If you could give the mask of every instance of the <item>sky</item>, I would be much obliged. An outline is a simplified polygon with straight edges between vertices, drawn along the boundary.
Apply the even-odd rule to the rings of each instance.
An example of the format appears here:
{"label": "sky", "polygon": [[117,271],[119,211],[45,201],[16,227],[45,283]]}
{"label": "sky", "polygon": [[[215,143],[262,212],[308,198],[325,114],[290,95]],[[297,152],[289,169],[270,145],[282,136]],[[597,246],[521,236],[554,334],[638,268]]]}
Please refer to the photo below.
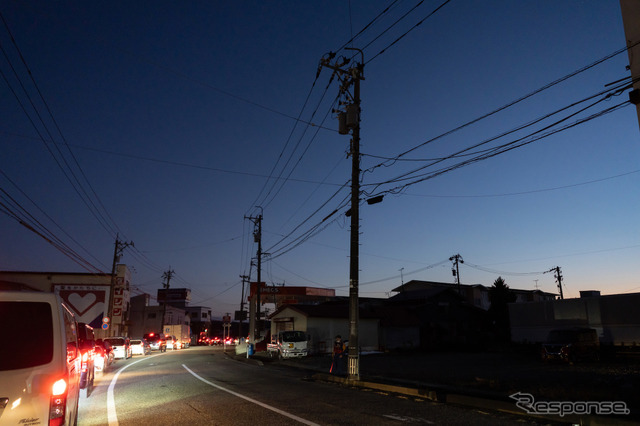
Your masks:
{"label": "sky", "polygon": [[[352,99],[354,83],[340,97],[340,73],[332,79],[337,62],[349,58],[342,71],[362,64],[360,129],[361,173],[359,295],[388,298],[394,288],[413,279],[455,283],[450,256],[461,255],[460,283],[490,285],[501,276],[511,288],[559,292],[552,268],[561,267],[564,297],[578,297],[581,290],[599,290],[604,294],[640,292],[640,132],[635,108],[628,103],[629,62],[618,0],[284,1],[96,2],[6,1],[1,4],[0,114],[0,270],[67,272],[111,272],[115,239],[129,243],[120,261],[132,269],[133,292],[155,295],[167,271],[174,271],[170,286],[192,289],[191,305],[210,306],[215,317],[240,309],[243,274],[257,280],[255,231],[262,215],[262,279],[266,284],[334,288],[337,295],[348,296],[350,220],[347,216],[351,186],[350,135],[339,134],[337,112]],[[369,205],[365,200],[383,194],[383,202]]]}

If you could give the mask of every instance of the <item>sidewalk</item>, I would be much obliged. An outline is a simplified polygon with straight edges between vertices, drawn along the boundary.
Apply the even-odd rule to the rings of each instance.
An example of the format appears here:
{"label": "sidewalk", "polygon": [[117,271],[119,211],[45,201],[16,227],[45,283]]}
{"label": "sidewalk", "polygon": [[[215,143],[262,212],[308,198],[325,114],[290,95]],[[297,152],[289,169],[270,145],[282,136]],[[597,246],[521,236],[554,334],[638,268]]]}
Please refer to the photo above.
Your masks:
{"label": "sidewalk", "polygon": [[640,362],[636,359],[613,359],[596,363],[580,363],[572,365],[543,363],[534,354],[514,351],[501,352],[479,352],[381,353],[360,355],[360,381],[355,381],[329,374],[331,359],[329,355],[320,355],[281,361],[271,359],[266,352],[257,352],[247,360],[245,355],[231,355],[236,359],[264,364],[276,363],[280,365],[307,370],[315,379],[339,383],[351,386],[372,388],[442,402],[505,411],[521,415],[527,415],[509,396],[519,392],[530,394],[538,401],[563,401],[572,402],[595,401],[624,401],[631,412],[628,416],[579,416],[567,415],[563,417],[537,416],[544,419],[585,425],[610,424],[630,425],[640,423]]}

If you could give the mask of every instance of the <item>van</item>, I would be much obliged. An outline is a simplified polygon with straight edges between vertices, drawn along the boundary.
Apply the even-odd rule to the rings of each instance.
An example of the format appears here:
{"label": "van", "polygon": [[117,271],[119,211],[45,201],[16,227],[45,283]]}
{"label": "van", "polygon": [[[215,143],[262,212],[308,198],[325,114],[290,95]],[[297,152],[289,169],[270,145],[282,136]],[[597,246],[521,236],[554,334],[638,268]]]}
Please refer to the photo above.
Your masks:
{"label": "van", "polygon": [[111,337],[103,339],[105,343],[106,342],[110,344],[113,350],[115,360],[121,358],[128,359],[132,357],[132,350],[130,345],[130,341],[129,337],[122,336],[120,337]]}
{"label": "van", "polygon": [[12,343],[0,345],[0,424],[45,425],[77,425],[81,361],[77,337],[77,323],[71,310],[65,306],[56,294],[31,291],[0,291],[0,324],[5,325],[4,341]]}

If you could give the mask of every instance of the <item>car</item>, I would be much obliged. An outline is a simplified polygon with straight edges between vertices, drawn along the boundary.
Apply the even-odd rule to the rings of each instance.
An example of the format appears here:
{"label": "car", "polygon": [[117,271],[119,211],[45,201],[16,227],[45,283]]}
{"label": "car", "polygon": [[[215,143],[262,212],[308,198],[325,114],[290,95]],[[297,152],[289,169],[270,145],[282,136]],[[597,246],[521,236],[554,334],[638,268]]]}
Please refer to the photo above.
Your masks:
{"label": "car", "polygon": [[175,336],[167,335],[166,337],[166,341],[167,349],[178,350],[176,349],[181,349],[181,343]]}
{"label": "car", "polygon": [[558,329],[550,331],[546,342],[542,344],[541,353],[542,360],[547,361],[557,360],[571,363],[576,361],[588,359],[599,361],[600,351],[599,338],[595,329],[575,327],[576,328]]}
{"label": "car", "polygon": [[0,424],[15,425],[77,425],[80,384],[81,355],[78,346],[78,326],[74,315],[55,293],[32,291],[0,291],[0,323],[5,326],[5,343],[0,346]]}
{"label": "car", "polygon": [[150,345],[152,351],[156,350],[160,350],[162,352],[166,352],[166,340],[164,336],[160,333],[149,332],[151,333],[146,333],[143,337]]}
{"label": "car", "polygon": [[122,358],[127,359],[131,357],[132,353],[130,345],[130,338],[122,336],[120,337],[113,337],[105,338],[104,341],[108,343],[112,346],[115,360]]}
{"label": "car", "polygon": [[185,337],[182,339],[181,346],[183,348],[189,348],[191,343],[191,341],[190,337]]}
{"label": "car", "polygon": [[95,356],[94,363],[95,371],[100,372],[105,372],[109,367],[115,359],[112,347],[108,342],[105,342],[101,339],[96,340],[95,352]]}
{"label": "car", "polygon": [[150,345],[145,339],[134,339],[130,341],[130,343],[132,351],[132,355],[146,355],[150,354],[151,350]]}
{"label": "car", "polygon": [[95,370],[95,346],[96,346],[93,328],[86,323],[78,322],[78,345],[81,355],[81,364],[80,389],[85,390],[87,397],[91,392],[94,386]]}
{"label": "car", "polygon": [[211,339],[211,345],[220,345],[221,343],[221,338],[216,336]]}

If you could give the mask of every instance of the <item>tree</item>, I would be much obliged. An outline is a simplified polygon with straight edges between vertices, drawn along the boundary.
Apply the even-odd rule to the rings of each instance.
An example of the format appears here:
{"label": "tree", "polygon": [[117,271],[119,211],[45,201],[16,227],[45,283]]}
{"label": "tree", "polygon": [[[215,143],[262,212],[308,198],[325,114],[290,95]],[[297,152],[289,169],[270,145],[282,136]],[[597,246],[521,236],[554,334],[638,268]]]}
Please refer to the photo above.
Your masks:
{"label": "tree", "polygon": [[495,334],[498,340],[508,342],[510,339],[510,324],[509,320],[508,303],[516,302],[516,295],[509,288],[505,281],[502,277],[498,277],[494,282],[493,286],[489,290],[489,295],[490,303],[489,314],[493,324]]}

